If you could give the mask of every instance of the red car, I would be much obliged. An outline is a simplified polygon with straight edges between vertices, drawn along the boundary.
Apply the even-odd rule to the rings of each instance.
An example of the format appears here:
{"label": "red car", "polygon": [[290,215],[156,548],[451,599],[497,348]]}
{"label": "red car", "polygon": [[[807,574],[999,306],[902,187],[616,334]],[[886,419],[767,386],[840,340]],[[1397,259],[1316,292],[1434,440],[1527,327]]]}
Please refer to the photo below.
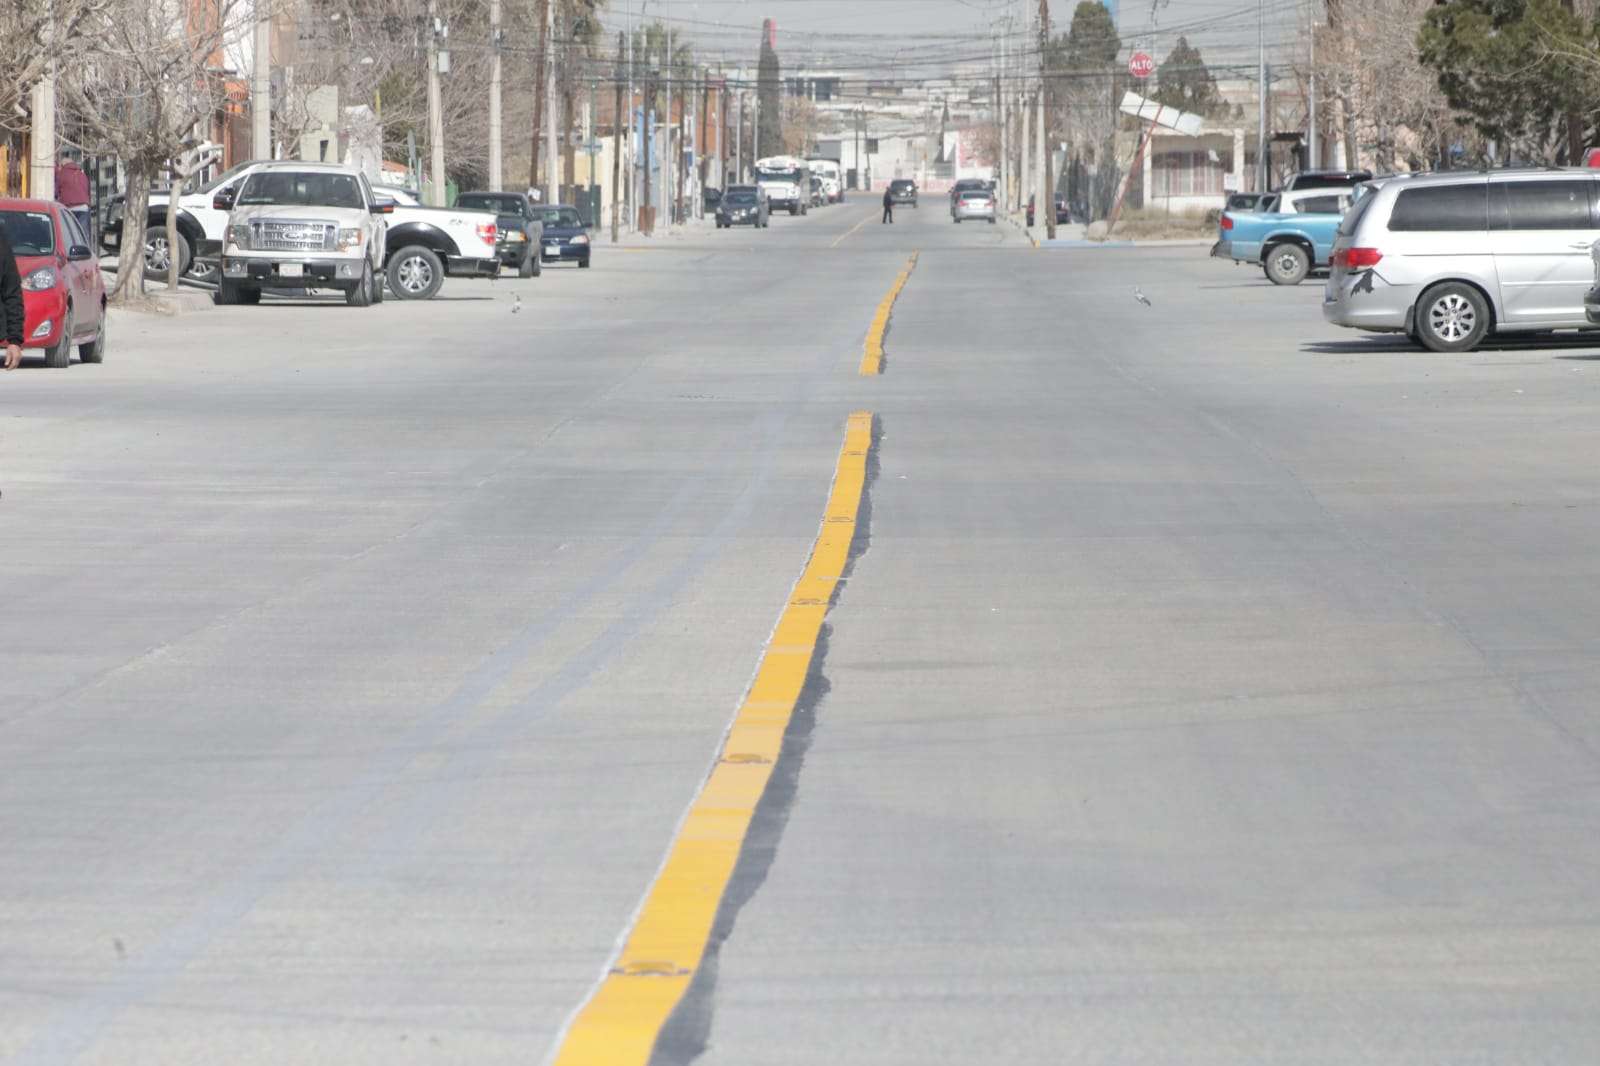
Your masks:
{"label": "red car", "polygon": [[24,348],[43,348],[47,367],[67,367],[74,345],[84,363],[101,363],[107,339],[106,292],[103,276],[89,237],[69,210],[54,202],[31,199],[0,198],[0,221],[11,244],[22,283],[25,313]]}

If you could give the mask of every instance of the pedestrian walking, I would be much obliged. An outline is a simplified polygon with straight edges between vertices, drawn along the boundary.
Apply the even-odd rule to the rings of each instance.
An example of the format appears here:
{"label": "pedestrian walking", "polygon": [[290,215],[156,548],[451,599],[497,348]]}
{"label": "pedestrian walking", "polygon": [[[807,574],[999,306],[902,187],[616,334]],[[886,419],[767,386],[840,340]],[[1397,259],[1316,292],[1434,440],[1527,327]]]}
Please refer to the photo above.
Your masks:
{"label": "pedestrian walking", "polygon": [[883,211],[882,224],[893,224],[893,200],[891,191],[887,186],[882,199]]}
{"label": "pedestrian walking", "polygon": [[20,363],[25,324],[25,313],[20,277],[14,254],[4,227],[0,225],[0,308],[5,346],[4,371],[14,370]]}
{"label": "pedestrian walking", "polygon": [[78,163],[71,149],[62,151],[59,164],[55,169],[55,188],[57,201],[72,212],[84,229],[85,234],[92,235],[91,222],[91,190],[88,176]]}

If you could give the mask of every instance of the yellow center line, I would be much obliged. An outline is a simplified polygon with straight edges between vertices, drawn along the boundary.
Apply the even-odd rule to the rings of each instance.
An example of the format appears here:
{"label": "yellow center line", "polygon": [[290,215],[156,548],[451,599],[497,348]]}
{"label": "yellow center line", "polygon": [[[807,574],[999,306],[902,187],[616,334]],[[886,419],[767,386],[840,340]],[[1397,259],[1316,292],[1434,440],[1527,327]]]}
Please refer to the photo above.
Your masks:
{"label": "yellow center line", "polygon": [[871,214],[862,218],[857,224],[830,243],[830,248],[836,247],[846,239],[857,231],[870,220]]}
{"label": "yellow center line", "polygon": [[569,1022],[549,1062],[553,1066],[647,1066],[664,1025],[688,989],[703,958],[720,904],[736,867],[751,821],[774,769],[812,661],[823,620],[847,561],[866,481],[868,455],[872,442],[872,413],[859,410],[850,416],[824,518],[808,561],[772,633],[753,680],[723,740],[717,760],[685,816],[664,861],[606,974]]}
{"label": "yellow center line", "polygon": [[884,353],[883,342],[895,301],[909,279],[918,259],[919,252],[913,252],[906,265],[896,278],[888,293],[878,306],[866,337],[859,373],[863,376],[874,376],[881,373]]}

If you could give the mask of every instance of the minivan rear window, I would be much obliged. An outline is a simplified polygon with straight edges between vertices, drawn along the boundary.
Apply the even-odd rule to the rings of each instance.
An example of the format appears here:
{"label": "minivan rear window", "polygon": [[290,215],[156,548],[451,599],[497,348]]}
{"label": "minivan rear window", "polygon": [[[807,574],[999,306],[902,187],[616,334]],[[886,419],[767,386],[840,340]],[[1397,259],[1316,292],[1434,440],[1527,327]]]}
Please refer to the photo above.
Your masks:
{"label": "minivan rear window", "polygon": [[1397,197],[1387,228],[1393,232],[1440,232],[1486,230],[1486,183],[1474,182],[1467,184],[1415,187],[1404,189]]}
{"label": "minivan rear window", "polygon": [[1510,181],[1491,185],[1491,221],[1495,230],[1586,230],[1595,228],[1590,199],[1591,182],[1587,180]]}
{"label": "minivan rear window", "polygon": [[1365,193],[1361,193],[1345,214],[1338,229],[1339,234],[1345,236],[1353,236],[1361,220],[1370,209],[1372,204],[1376,199],[1374,190],[1368,189]]}

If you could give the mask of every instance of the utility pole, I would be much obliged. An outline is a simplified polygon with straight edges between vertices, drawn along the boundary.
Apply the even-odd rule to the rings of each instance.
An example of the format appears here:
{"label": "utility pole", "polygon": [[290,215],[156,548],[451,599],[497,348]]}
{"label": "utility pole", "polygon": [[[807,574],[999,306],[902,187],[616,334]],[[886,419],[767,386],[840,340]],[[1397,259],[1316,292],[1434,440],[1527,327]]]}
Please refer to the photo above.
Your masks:
{"label": "utility pole", "polygon": [[[621,186],[620,176],[621,172],[622,133],[624,119],[623,100],[623,79],[618,77],[615,84],[615,101],[613,147],[611,237],[613,245],[619,241],[619,227],[622,202],[620,198]],[[618,52],[619,60],[623,53],[625,44],[623,34],[619,33]]]}
{"label": "utility pole", "polygon": [[428,69],[427,96],[430,150],[430,183],[428,198],[430,206],[445,206],[446,199],[441,88],[441,78],[439,40],[443,27],[438,18],[436,0],[428,0]]}
{"label": "utility pole", "polygon": [[1258,138],[1257,165],[1258,177],[1257,192],[1267,193],[1270,173],[1268,156],[1267,71],[1265,55],[1265,0],[1258,0]]}
{"label": "utility pole", "polygon": [[697,156],[700,192],[696,206],[696,216],[703,219],[704,215],[705,192],[709,179],[709,163],[711,147],[709,68],[702,71],[700,120],[697,132],[699,143]]}
{"label": "utility pole", "polygon": [[552,0],[540,0],[536,15],[539,23],[541,38],[538,45],[535,61],[535,95],[532,122],[528,189],[540,188],[541,129],[545,108],[553,106],[546,91],[546,77],[549,17],[549,10]]}
{"label": "utility pole", "polygon": [[1047,128],[1053,95],[1046,67],[1050,29],[1050,18],[1048,0],[1039,0],[1039,13],[1041,93],[1039,143],[1043,180],[1035,211],[1043,211],[1048,238],[1054,240],[1058,234],[1054,202],[1053,153],[1049,152]]}
{"label": "utility pole", "polygon": [[556,147],[557,143],[555,106],[554,21],[554,0],[543,0],[545,20],[544,31],[546,44],[544,60],[545,129],[547,150],[546,175],[546,204],[558,203],[559,189],[556,162]]}
{"label": "utility pole", "polygon": [[634,141],[633,113],[634,109],[634,87],[633,83],[634,67],[633,54],[634,36],[632,4],[629,0],[626,39],[627,55],[626,59],[627,119],[629,134],[629,163],[627,171],[627,188],[626,197],[630,230],[637,230],[636,170],[634,163],[637,150]]}
{"label": "utility pole", "polygon": [[501,0],[490,0],[489,9],[491,60],[488,107],[489,111],[489,144],[488,179],[490,191],[501,191],[503,184],[502,113]]}
{"label": "utility pole", "polygon": [[855,124],[855,148],[854,155],[856,188],[864,190],[863,180],[864,172],[861,152],[862,148],[861,139],[862,115],[862,108],[858,107]]}
{"label": "utility pole", "polygon": [[646,83],[642,108],[641,132],[642,148],[642,188],[639,208],[640,230],[647,234],[654,234],[654,223],[651,190],[651,158],[653,135],[653,110],[656,87],[653,56],[647,56],[647,61],[652,64],[651,78]]}
{"label": "utility pole", "polygon": [[1307,169],[1316,169],[1319,165],[1319,155],[1317,113],[1315,45],[1316,15],[1316,0],[1313,0],[1308,37],[1308,109],[1307,132]]}
{"label": "utility pole", "polygon": [[271,94],[270,71],[271,27],[269,0],[255,0],[255,15],[252,66],[252,155],[257,160],[273,159],[271,140]]}
{"label": "utility pole", "polygon": [[743,184],[743,141],[744,119],[744,93],[742,89],[738,92],[737,103],[737,114],[735,136],[735,179],[734,184]]}
{"label": "utility pole", "polygon": [[1036,225],[1046,219],[1047,236],[1054,238],[1054,203],[1046,185],[1046,138],[1044,101],[1045,91],[1042,85],[1035,95],[1035,152],[1034,163],[1035,215]]}
{"label": "utility pole", "polygon": [[673,100],[676,77],[671,64],[672,58],[669,43],[665,119],[665,141],[662,160],[662,199],[668,213],[666,230],[670,233],[676,221],[674,190],[676,185],[677,169],[674,163],[674,121]]}
{"label": "utility pole", "polygon": [[[1031,192],[1031,154],[1032,128],[1031,109],[1028,96],[1025,92],[1020,99],[1020,165],[1017,182],[1019,199],[1022,200],[1021,208],[1026,212],[1026,205]],[[1023,220],[1026,226],[1026,214]]]}

